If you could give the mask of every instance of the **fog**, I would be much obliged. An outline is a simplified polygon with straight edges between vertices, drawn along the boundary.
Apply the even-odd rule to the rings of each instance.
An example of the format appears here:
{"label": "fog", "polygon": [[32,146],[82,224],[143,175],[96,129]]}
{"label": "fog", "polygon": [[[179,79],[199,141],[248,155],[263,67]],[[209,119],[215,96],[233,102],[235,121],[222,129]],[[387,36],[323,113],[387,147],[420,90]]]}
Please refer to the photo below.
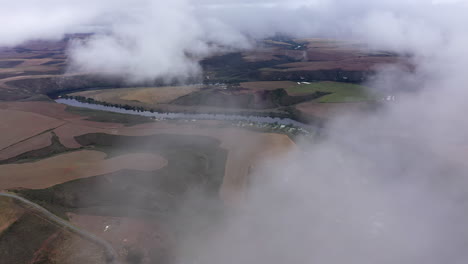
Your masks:
{"label": "fog", "polygon": [[319,143],[299,142],[301,150],[256,167],[245,199],[229,211],[222,221],[200,234],[199,230],[187,230],[178,250],[178,263],[384,263],[466,263],[468,259],[467,203],[468,185],[467,179],[468,127],[465,115],[468,110],[467,98],[468,34],[465,28],[468,23],[468,1],[395,0],[391,1],[352,0],[280,1],[182,1],[79,1],[22,1],[1,3],[0,22],[18,26],[0,28],[0,44],[11,45],[38,38],[60,38],[63,33],[92,28],[99,32],[92,39],[83,43],[74,43],[69,50],[73,70],[104,72],[125,75],[134,80],[158,78],[185,78],[202,73],[197,61],[222,49],[243,50],[254,46],[253,39],[265,37],[279,32],[294,36],[348,38],[367,43],[371,48],[388,50],[412,55],[415,71],[410,73],[386,67],[367,83],[371,87],[393,92],[397,99],[369,116],[347,114],[327,123],[325,137]]}

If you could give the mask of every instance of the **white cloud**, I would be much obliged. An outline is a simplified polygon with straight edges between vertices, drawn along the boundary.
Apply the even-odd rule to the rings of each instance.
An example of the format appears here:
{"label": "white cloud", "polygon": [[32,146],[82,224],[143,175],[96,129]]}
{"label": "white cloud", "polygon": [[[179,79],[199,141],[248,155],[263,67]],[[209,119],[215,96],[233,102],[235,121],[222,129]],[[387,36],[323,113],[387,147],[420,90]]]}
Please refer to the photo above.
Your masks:
{"label": "white cloud", "polygon": [[[222,229],[215,229],[205,237],[187,237],[179,253],[180,263],[192,262],[198,258],[199,263],[403,263],[466,263],[468,236],[466,229],[468,206],[466,152],[468,129],[466,119],[468,86],[468,60],[467,7],[461,2],[442,4],[430,0],[266,1],[182,1],[98,1],[40,1],[4,2],[0,14],[1,24],[17,26],[0,28],[1,44],[15,44],[27,39],[57,37],[78,25],[99,25],[106,33],[97,35],[86,43],[76,43],[70,51],[76,66],[87,71],[101,71],[128,76],[137,79],[187,77],[200,71],[192,55],[202,57],[214,51],[208,43],[244,48],[249,46],[248,36],[263,37],[278,31],[298,36],[328,35],[334,37],[353,37],[369,43],[375,47],[414,53],[415,72],[410,73],[392,69],[383,70],[370,82],[374,88],[394,92],[398,99],[395,103],[367,116],[343,116],[329,123],[327,138],[302,153],[258,170],[259,178],[272,180],[254,185],[243,211],[226,220]],[[289,177],[289,184],[284,184],[284,175]]]}

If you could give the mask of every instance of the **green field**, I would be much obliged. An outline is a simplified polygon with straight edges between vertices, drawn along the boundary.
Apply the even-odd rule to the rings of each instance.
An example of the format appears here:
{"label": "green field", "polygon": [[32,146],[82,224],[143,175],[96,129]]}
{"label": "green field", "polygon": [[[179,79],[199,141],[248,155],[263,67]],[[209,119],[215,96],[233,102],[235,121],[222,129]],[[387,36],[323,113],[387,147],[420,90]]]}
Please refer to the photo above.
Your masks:
{"label": "green field", "polygon": [[360,101],[368,101],[374,98],[367,92],[367,88],[363,86],[349,83],[331,82],[316,82],[309,84],[303,84],[291,87],[286,89],[288,93],[293,96],[296,95],[302,95],[317,92],[319,91],[324,92],[330,92],[331,94],[321,97],[316,101],[323,103],[355,102]]}

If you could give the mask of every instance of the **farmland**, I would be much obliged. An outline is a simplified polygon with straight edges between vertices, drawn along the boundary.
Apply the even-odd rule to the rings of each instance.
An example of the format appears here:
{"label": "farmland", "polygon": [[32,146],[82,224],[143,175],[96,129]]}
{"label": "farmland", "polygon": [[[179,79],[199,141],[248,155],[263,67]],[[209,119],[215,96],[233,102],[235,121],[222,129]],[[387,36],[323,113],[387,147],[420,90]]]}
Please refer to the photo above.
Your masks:
{"label": "farmland", "polygon": [[150,87],[111,89],[80,92],[69,94],[73,96],[82,96],[92,98],[96,100],[109,102],[112,103],[117,103],[138,102],[143,103],[149,106],[159,104],[169,103],[177,98],[199,90],[201,86],[197,86],[183,86],[161,87]]}
{"label": "farmland", "polygon": [[[69,259],[74,259],[72,263],[78,263],[81,261],[92,264],[102,264],[106,263],[104,253],[102,249],[91,241],[82,238],[49,221],[42,215],[23,204],[8,197],[2,196],[0,199],[0,227],[0,254],[4,263],[63,263]],[[82,250],[77,251],[76,247],[70,248],[72,246],[78,246]]]}
{"label": "farmland", "polygon": [[[0,189],[9,189],[17,187],[36,189],[44,188],[65,182],[81,178],[85,178],[97,175],[106,174],[125,169],[148,171],[156,170],[168,164],[166,160],[153,154],[134,154],[122,155],[118,157],[107,159],[105,154],[100,152],[94,151],[83,150],[60,155],[35,162],[20,164],[11,164],[0,166]],[[31,177],[30,174],[34,170],[35,177]]]}
{"label": "farmland", "polygon": [[[355,106],[372,100],[360,84],[380,65],[405,63],[403,58],[382,52],[364,53],[358,44],[342,41],[311,39],[269,39],[257,42],[254,50],[217,54],[200,62],[204,74],[184,83],[166,82],[158,79],[140,83],[130,83],[120,77],[67,71],[67,44],[72,39],[87,39],[88,35],[75,35],[56,42],[33,41],[18,47],[0,49],[0,190],[8,190],[39,204],[65,220],[106,240],[117,250],[120,263],[171,263],[180,240],[187,228],[201,219],[200,223],[215,222],[225,214],[227,209],[243,201],[254,170],[266,161],[271,162],[291,151],[298,151],[297,146],[286,133],[289,128],[275,129],[211,120],[155,120],[147,117],[70,107],[52,102],[58,96],[77,96],[104,104],[126,106],[130,109],[185,113],[215,113],[288,117],[302,120],[326,119],[333,114],[361,108]],[[0,200],[0,256],[9,263],[106,263],[100,248],[46,221],[10,200]],[[200,232],[206,228],[201,223]]]}
{"label": "farmland", "polygon": [[[2,111],[19,112],[25,124],[30,119],[41,118],[59,126],[44,126],[16,139],[12,138],[12,146],[0,151],[1,156],[8,159],[0,166],[1,184],[0,189],[9,189],[36,202],[65,219],[108,240],[118,250],[122,262],[127,263],[128,259],[147,258],[160,261],[170,261],[180,227],[172,224],[181,221],[175,214],[193,188],[200,190],[216,202],[221,214],[222,204],[239,200],[248,181],[250,169],[255,163],[272,156],[280,155],[295,145],[286,135],[261,133],[233,127],[217,121],[202,121],[194,123],[164,121],[134,124],[90,121],[85,113],[78,114],[66,110],[65,106],[49,102],[9,102],[0,104]],[[21,208],[5,206],[1,208],[3,217],[2,222],[7,231],[0,233],[0,241],[5,259],[15,258],[17,254],[22,254],[24,261],[30,261],[40,252],[40,259],[58,263],[79,261],[100,264],[105,262],[99,249],[83,240],[47,224],[43,220],[24,213]],[[35,232],[36,227],[42,230],[36,233],[37,239],[25,242],[26,233],[22,231]],[[23,127],[11,127],[12,136],[19,133]],[[76,246],[88,250],[85,252],[72,252]],[[16,249],[20,243],[28,244],[21,252]],[[203,207],[198,210],[199,214],[205,214]],[[8,240],[12,236],[19,239]],[[105,233],[106,226],[111,226]]]}
{"label": "farmland", "polygon": [[367,101],[375,99],[369,94],[364,86],[354,84],[333,82],[315,82],[308,84],[304,84],[297,86],[291,87],[287,89],[288,94],[293,95],[299,95],[308,94],[316,92],[329,92],[330,94],[324,96],[316,100],[321,103],[335,103],[352,102]]}

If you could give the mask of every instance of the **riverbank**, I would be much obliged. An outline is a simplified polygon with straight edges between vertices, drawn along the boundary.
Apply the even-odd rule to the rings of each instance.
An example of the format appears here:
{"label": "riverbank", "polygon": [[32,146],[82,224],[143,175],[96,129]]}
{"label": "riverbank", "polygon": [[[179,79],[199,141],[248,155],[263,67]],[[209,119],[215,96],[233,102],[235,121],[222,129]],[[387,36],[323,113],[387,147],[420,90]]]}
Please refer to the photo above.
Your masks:
{"label": "riverbank", "polygon": [[261,128],[266,128],[268,125],[272,128],[279,128],[287,131],[291,133],[311,134],[315,129],[313,126],[287,118],[254,116],[252,115],[220,114],[186,113],[178,113],[168,112],[164,113],[160,112],[149,111],[141,109],[136,110],[130,109],[126,109],[113,106],[107,106],[99,104],[88,103],[80,102],[74,99],[65,99],[61,98],[54,101],[58,103],[70,106],[85,108],[94,110],[105,111],[124,114],[143,116],[152,118],[156,120],[185,120],[189,121],[206,120],[228,121],[234,123],[239,126],[253,126]]}

